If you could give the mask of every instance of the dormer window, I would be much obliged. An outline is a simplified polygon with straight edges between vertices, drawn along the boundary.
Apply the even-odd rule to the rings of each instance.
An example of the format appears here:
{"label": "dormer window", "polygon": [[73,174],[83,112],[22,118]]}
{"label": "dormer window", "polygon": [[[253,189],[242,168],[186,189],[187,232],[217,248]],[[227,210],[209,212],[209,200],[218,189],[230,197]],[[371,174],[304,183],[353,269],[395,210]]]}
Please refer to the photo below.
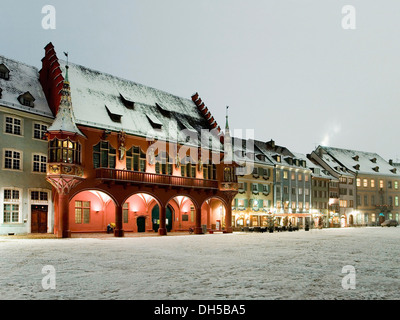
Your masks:
{"label": "dormer window", "polygon": [[373,169],[375,172],[379,172],[379,166],[374,167]]}
{"label": "dormer window", "polygon": [[258,160],[263,161],[265,161],[265,155],[258,155],[256,156]]}
{"label": "dormer window", "polygon": [[0,64],[0,78],[5,80],[9,80],[9,75],[10,71],[4,64]]}
{"label": "dormer window", "polygon": [[376,163],[377,159],[378,158],[375,158],[371,159],[371,162]]}
{"label": "dormer window", "polygon": [[31,92],[26,92],[18,97],[18,100],[22,105],[27,106],[32,108],[34,107],[34,103],[35,99],[30,93]]}
{"label": "dormer window", "polygon": [[356,170],[360,170],[360,166],[358,163],[357,165],[353,166]]}
{"label": "dormer window", "polygon": [[286,160],[288,164],[293,165],[293,159],[289,157],[285,158],[285,160]]}
{"label": "dormer window", "polygon": [[130,109],[134,109],[134,104],[136,104],[132,100],[125,97],[121,94],[120,93],[120,97],[122,102],[125,106],[126,108]]}
{"label": "dormer window", "polygon": [[112,107],[105,106],[108,114],[110,118],[113,122],[116,122],[121,123],[122,114],[117,110],[114,108],[110,108]]}
{"label": "dormer window", "polygon": [[158,103],[156,103],[156,106],[157,108],[163,116],[168,117],[170,117],[170,111],[165,108],[162,104]]}
{"label": "dormer window", "polygon": [[162,123],[155,115],[151,114],[146,114],[147,117],[149,121],[153,128],[157,130],[161,130],[163,125]]}
{"label": "dormer window", "polygon": [[357,155],[352,158],[354,159],[352,160],[359,161],[359,156]]}
{"label": "dormer window", "polygon": [[397,168],[394,168],[390,170],[392,173],[396,174],[397,172]]}

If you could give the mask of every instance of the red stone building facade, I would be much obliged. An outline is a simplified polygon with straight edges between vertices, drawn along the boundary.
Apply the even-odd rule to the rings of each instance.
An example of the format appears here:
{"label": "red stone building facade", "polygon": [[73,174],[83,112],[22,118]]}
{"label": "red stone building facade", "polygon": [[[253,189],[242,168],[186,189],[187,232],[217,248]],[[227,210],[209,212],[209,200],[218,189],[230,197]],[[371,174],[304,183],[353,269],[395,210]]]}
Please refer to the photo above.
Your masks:
{"label": "red stone building facade", "polygon": [[54,123],[48,130],[49,160],[47,179],[53,186],[55,215],[54,232],[61,238],[69,238],[73,232],[105,232],[109,224],[115,224],[114,234],[118,237],[124,236],[124,232],[157,232],[164,236],[170,231],[183,231],[193,227],[196,234],[203,234],[204,228],[232,232],[232,201],[237,192],[237,181],[234,172],[234,164],[224,163],[224,139],[220,128],[197,93],[190,99],[183,99],[164,92],[59,60],[52,44],[46,46],[40,74],[40,80],[50,107],[56,116]]}

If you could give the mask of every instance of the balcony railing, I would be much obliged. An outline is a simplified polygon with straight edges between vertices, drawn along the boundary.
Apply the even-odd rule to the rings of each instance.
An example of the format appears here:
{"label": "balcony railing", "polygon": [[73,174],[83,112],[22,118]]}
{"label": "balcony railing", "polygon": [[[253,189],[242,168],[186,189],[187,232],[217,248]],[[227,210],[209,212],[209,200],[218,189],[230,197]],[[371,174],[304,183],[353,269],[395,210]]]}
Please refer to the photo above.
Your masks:
{"label": "balcony railing", "polygon": [[105,168],[96,169],[96,178],[106,181],[110,181],[132,183],[150,184],[159,185],[163,185],[193,188],[218,189],[218,181],[175,176],[155,174],[151,173],[139,172],[123,170],[111,169]]}

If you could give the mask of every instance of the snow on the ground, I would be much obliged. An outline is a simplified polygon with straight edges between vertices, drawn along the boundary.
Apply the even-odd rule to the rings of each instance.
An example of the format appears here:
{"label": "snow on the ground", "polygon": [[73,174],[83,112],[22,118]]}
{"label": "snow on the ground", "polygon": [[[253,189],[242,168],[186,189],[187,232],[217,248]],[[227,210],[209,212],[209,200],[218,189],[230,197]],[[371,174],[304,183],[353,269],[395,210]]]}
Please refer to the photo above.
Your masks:
{"label": "snow on the ground", "polygon": [[[400,263],[399,252],[400,228],[349,228],[277,233],[245,233],[156,237],[104,238],[77,238],[61,240],[52,239],[38,240],[10,240],[5,237],[0,238],[0,299],[92,299],[179,300],[230,299],[400,299]],[[47,265],[53,265],[56,271],[56,289],[44,290],[42,286],[42,268]],[[342,267],[352,265],[356,270],[356,290],[346,290],[342,288],[342,279],[348,274],[342,274]]]}

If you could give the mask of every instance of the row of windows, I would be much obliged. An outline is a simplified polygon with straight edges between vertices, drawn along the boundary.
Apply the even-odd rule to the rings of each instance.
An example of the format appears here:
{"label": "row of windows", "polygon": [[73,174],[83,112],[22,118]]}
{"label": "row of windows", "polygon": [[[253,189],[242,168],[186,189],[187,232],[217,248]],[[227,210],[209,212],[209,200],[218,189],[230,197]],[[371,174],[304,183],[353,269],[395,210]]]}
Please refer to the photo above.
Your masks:
{"label": "row of windows", "polygon": [[[357,205],[362,206],[367,206],[372,205],[370,206],[380,205],[384,205],[385,201],[383,196],[380,196],[378,200],[374,195],[367,196],[369,195],[364,195],[362,198],[359,194],[357,197]],[[388,198],[387,205],[391,206],[395,205],[394,206],[398,207],[399,205],[399,196],[388,196]],[[376,200],[380,201],[379,202],[378,204]]]}
{"label": "row of windows", "polygon": [[[270,185],[268,184],[263,184],[251,183],[250,186],[251,186],[250,190],[254,193],[270,193]],[[240,182],[238,186],[239,189],[241,193],[248,191],[248,183],[246,182]]]}
{"label": "row of windows", "polygon": [[[283,179],[288,180],[289,178],[289,171],[285,170],[283,170],[282,177],[283,175]],[[281,173],[280,171],[276,171],[276,180],[279,181],[281,180]],[[292,180],[296,180],[296,173],[294,172],[290,172],[290,179]],[[303,175],[302,173],[298,173],[297,176],[297,181],[303,181]],[[304,174],[304,181],[307,182],[309,181],[309,176],[308,174]]]}
{"label": "row of windows", "polygon": [[310,204],[309,202],[305,202],[303,207],[303,202],[297,202],[293,201],[292,200],[291,205],[289,201],[283,201],[283,207],[282,205],[282,201],[277,201],[276,204],[276,208],[278,209],[282,209],[288,210],[290,206],[292,210],[301,210],[299,211],[305,210],[309,210],[310,208]]}
{"label": "row of windows", "polygon": [[[357,181],[357,187],[374,188],[376,187],[376,183],[375,179],[371,179],[363,178],[365,179],[358,178]],[[392,189],[392,188],[397,189],[399,189],[399,181],[389,181],[391,180],[387,181],[387,188]],[[384,180],[379,180],[379,188],[384,188],[385,182],[384,184]]]}
{"label": "row of windows", "polygon": [[[116,149],[112,147],[108,141],[103,141],[93,147],[93,164],[94,168],[107,168],[116,169],[116,158],[117,154]],[[183,159],[181,164],[179,165],[181,172],[181,176],[195,178],[196,176],[196,170],[202,170],[204,179],[209,179],[211,180],[216,179],[216,166],[204,164],[202,166],[194,164],[188,159]],[[147,162],[147,155],[139,147],[133,146],[132,148],[126,151],[126,169],[130,171],[146,172]],[[173,175],[173,165],[167,153],[160,153],[158,156],[154,157],[155,172],[158,174],[169,175]]]}
{"label": "row of windows", "polygon": [[[291,193],[292,195],[296,195],[296,189],[299,195],[303,195],[303,191],[304,191],[304,195],[308,196],[310,193],[310,189],[308,188],[298,188],[292,187],[291,189]],[[288,186],[284,186],[283,189],[283,194],[289,194],[289,188]],[[276,193],[279,195],[281,192],[281,188],[282,187],[278,186],[276,188]]]}
{"label": "row of windows", "polygon": [[[22,151],[8,149],[4,149],[3,158],[3,169],[21,171],[23,170],[23,155]],[[47,173],[47,156],[40,154],[32,154],[32,172],[37,173]]]}
{"label": "row of windows", "polygon": [[[19,118],[11,116],[5,116],[4,125],[4,133],[18,136],[22,136],[24,135],[23,124],[23,120]],[[32,131],[32,135],[34,139],[43,140],[45,139],[45,135],[47,131],[48,127],[47,125],[42,123],[36,122],[33,123]]]}
{"label": "row of windows", "polygon": [[256,208],[261,209],[270,210],[272,204],[271,200],[253,199],[234,199],[232,203],[232,207],[239,209],[252,208]]}

